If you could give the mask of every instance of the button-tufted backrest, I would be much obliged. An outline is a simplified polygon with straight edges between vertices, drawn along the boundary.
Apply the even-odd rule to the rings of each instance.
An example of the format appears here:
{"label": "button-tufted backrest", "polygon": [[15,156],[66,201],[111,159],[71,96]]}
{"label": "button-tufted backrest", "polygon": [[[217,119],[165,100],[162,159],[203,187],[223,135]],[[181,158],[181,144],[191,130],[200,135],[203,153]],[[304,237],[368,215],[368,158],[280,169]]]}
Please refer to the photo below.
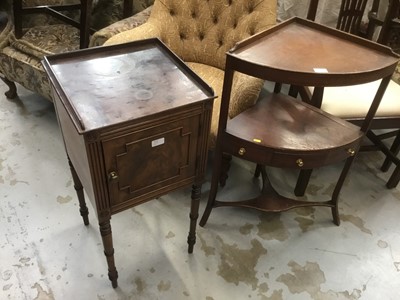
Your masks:
{"label": "button-tufted backrest", "polygon": [[239,41],[275,24],[276,20],[276,0],[155,0],[149,22],[159,23],[157,27],[161,28],[161,39],[179,56],[185,61],[202,63],[222,69],[225,67],[225,53]]}

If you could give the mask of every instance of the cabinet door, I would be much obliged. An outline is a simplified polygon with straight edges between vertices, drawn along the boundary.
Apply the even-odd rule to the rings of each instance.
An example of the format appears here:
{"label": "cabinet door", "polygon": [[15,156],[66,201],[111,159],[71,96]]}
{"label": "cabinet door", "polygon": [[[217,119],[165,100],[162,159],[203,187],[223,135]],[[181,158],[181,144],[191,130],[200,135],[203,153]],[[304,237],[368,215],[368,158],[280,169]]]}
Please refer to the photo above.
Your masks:
{"label": "cabinet door", "polygon": [[143,129],[137,130],[103,141],[103,148],[105,160],[105,166],[108,173],[109,190],[112,212],[118,211],[130,206],[155,198],[173,190],[191,183],[196,174],[196,160],[199,136],[200,115],[191,116],[153,127],[149,126]]}

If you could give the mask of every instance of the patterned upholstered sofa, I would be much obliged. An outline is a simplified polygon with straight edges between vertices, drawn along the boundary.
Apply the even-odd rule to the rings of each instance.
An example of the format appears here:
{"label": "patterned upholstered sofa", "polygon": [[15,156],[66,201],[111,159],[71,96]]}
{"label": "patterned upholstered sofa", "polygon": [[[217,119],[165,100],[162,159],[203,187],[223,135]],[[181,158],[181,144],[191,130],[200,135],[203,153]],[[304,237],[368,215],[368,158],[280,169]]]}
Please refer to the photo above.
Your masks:
{"label": "patterned upholstered sofa", "polygon": [[[79,49],[79,31],[75,27],[61,22],[48,15],[36,15],[26,16],[23,23],[24,33],[21,39],[15,38],[12,17],[8,18],[8,22],[5,28],[0,35],[0,77],[9,85],[10,89],[6,94],[7,97],[12,98],[16,96],[14,82],[21,84],[22,86],[39,94],[51,101],[51,95],[50,86],[47,77],[41,64],[42,56]],[[122,18],[122,0],[99,0],[94,2],[94,6],[92,10],[92,26],[95,30],[116,22]],[[75,3],[80,0],[22,0],[23,6],[68,4]],[[133,13],[137,13],[153,3],[153,0],[133,0]],[[7,5],[8,11],[11,16],[11,5]],[[70,16],[72,17],[79,18],[79,14]]]}

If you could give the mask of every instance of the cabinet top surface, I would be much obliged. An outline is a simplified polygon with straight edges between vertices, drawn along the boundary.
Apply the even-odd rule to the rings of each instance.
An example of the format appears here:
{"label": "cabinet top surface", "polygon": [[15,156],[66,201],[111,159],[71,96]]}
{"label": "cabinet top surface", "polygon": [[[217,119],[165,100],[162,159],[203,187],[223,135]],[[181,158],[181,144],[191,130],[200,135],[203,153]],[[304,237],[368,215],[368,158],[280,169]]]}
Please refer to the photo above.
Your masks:
{"label": "cabinet top surface", "polygon": [[44,65],[65,107],[72,116],[79,131],[87,131],[159,113],[183,106],[213,98],[214,94],[210,87],[208,86],[157,39],[153,39],[121,45],[89,49],[66,54],[55,55],[45,58]]}
{"label": "cabinet top surface", "polygon": [[[382,78],[386,68],[388,69],[384,75],[390,75],[392,67],[398,62],[398,56],[387,47],[378,44],[332,28],[299,18],[293,18],[239,43],[229,53],[231,57],[255,65],[261,66],[267,69],[286,73],[297,77],[301,81],[301,76],[307,81],[307,76],[314,76],[313,80],[326,80],[327,77],[349,75],[358,76],[373,72],[380,72],[376,79]],[[325,86],[335,84],[324,81]],[[312,82],[298,82],[311,84]]]}

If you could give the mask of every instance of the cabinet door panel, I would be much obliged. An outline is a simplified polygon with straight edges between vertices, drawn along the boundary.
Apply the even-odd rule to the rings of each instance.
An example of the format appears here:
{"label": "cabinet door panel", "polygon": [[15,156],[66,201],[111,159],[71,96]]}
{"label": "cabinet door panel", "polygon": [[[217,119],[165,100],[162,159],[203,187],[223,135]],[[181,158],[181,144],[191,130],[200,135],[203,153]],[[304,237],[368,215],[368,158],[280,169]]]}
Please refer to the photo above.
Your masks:
{"label": "cabinet door panel", "polygon": [[161,188],[164,192],[173,190],[182,185],[186,180],[195,176],[196,168],[196,157],[200,117],[197,115],[164,124],[154,127],[136,131],[104,141],[103,146],[106,167],[108,174],[114,173],[109,179],[109,187],[111,206],[133,201],[142,202],[154,198],[153,194],[159,193]]}

